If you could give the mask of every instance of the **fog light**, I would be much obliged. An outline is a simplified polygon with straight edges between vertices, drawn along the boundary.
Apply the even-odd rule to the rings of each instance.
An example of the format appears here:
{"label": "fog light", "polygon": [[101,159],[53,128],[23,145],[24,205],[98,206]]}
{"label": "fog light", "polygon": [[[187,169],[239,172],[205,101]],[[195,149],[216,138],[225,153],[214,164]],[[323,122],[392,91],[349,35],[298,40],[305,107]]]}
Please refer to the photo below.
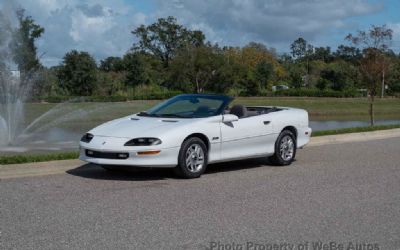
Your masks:
{"label": "fog light", "polygon": [[93,151],[89,150],[86,151],[87,155],[93,155],[95,153]]}
{"label": "fog light", "polygon": [[118,158],[125,159],[129,157],[130,156],[126,153],[119,153],[118,156]]}

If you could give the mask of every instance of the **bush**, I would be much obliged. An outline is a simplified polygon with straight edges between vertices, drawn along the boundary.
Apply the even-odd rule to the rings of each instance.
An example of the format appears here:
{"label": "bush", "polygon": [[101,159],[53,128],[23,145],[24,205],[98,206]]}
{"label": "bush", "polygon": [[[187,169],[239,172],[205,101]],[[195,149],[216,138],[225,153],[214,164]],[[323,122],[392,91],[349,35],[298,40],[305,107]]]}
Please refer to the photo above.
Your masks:
{"label": "bush", "polygon": [[44,154],[32,155],[18,155],[4,156],[0,156],[0,165],[13,164],[17,164],[33,162],[39,162],[52,161],[59,160],[76,159],[80,156],[78,152],[61,152],[59,153]]}
{"label": "bush", "polygon": [[68,96],[49,96],[42,98],[42,101],[52,103],[58,103],[65,102],[71,99],[73,99],[76,97]]}
{"label": "bush", "polygon": [[161,99],[166,99],[182,93],[181,91],[171,90],[161,87],[158,85],[152,84],[148,84],[150,85],[139,85],[133,88],[128,90],[128,95],[130,99],[140,100]]}
{"label": "bush", "polygon": [[243,95],[241,94],[245,92],[244,91],[243,88],[237,87],[232,87],[231,89],[230,87],[226,94],[230,96],[237,97]]}
{"label": "bush", "polygon": [[167,99],[179,94],[183,93],[180,91],[169,90],[155,85],[140,85],[134,88],[131,88],[127,91],[122,92],[118,92],[114,95],[107,95],[81,96],[83,97],[75,96],[50,96],[42,98],[43,101],[51,103],[70,102],[123,102],[131,100],[158,100]]}
{"label": "bush", "polygon": [[299,88],[301,89],[296,89],[280,90],[273,92],[272,93],[273,96],[296,96],[317,97],[335,97],[339,98],[346,97],[360,97],[363,95],[355,90],[351,90],[337,91],[329,89],[322,90],[318,89],[307,89]]}

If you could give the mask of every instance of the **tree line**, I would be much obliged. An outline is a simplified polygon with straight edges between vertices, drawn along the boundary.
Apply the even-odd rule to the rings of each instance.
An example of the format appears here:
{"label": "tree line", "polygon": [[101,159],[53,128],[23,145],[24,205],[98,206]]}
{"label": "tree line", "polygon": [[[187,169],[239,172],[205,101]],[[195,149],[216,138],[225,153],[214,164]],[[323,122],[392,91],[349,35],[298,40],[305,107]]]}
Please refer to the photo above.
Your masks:
{"label": "tree line", "polygon": [[344,38],[344,42],[334,50],[329,47],[317,47],[302,38],[295,39],[290,46],[290,53],[278,54],[275,49],[261,43],[251,42],[242,47],[222,46],[209,42],[202,31],[190,29],[178,23],[175,17],[160,18],[153,24],[140,26],[132,31],[132,40],[136,41],[128,52],[121,57],[114,56],[103,59],[98,64],[88,52],[74,50],[66,53],[59,65],[47,68],[42,65],[36,52],[35,41],[46,31],[34,22],[31,16],[25,16],[23,9],[16,12],[20,23],[14,34],[20,42],[14,43],[15,61],[22,74],[34,70],[39,71],[41,78],[35,85],[34,98],[39,99],[51,96],[120,96],[127,97],[140,94],[146,99],[146,94],[183,92],[198,93],[208,92],[223,93],[235,96],[264,96],[273,94],[272,86],[286,86],[290,89],[275,92],[284,95],[351,96],[368,95],[373,98],[378,95],[397,95],[400,91],[400,56],[390,49],[393,31],[385,26],[373,26],[368,30],[350,34]]}

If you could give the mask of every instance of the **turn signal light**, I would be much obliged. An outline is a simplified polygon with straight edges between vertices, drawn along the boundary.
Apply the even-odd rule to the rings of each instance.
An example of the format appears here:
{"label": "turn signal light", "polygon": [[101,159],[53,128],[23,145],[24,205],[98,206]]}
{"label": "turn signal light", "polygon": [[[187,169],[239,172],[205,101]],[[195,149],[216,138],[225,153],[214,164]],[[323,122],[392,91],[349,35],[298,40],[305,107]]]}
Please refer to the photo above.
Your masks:
{"label": "turn signal light", "polygon": [[137,152],[137,155],[141,156],[142,155],[156,155],[160,153],[160,150],[152,150],[150,151],[143,151]]}

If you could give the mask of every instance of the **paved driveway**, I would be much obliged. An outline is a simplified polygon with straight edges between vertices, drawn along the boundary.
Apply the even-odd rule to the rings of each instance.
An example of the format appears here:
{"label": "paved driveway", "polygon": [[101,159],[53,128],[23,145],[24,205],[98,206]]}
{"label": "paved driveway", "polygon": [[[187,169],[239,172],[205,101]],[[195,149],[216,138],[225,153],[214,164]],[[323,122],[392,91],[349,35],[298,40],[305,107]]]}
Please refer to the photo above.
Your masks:
{"label": "paved driveway", "polygon": [[255,249],[269,249],[275,244],[282,249],[317,249],[312,245],[319,241],[326,244],[365,245],[363,249],[400,249],[400,138],[349,143],[306,148],[298,152],[297,161],[289,167],[272,167],[262,160],[254,160],[212,165],[200,179],[188,180],[175,179],[170,170],[148,170],[131,173],[110,173],[93,165],[82,165],[63,174],[6,179],[0,180],[0,249],[199,249],[245,249],[246,245]]}

